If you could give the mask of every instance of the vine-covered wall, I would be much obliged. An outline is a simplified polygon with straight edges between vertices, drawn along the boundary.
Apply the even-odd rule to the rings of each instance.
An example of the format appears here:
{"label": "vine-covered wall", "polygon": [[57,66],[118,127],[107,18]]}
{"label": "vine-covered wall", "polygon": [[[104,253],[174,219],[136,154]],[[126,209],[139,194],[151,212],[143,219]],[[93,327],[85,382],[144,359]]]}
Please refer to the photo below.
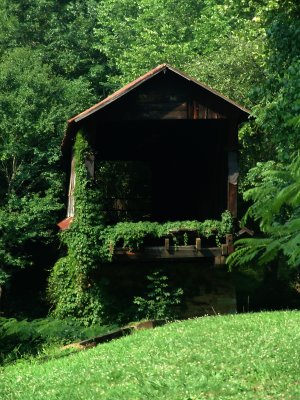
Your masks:
{"label": "vine-covered wall", "polygon": [[57,318],[72,317],[80,319],[87,324],[95,323],[101,321],[103,314],[103,295],[101,289],[101,282],[92,279],[92,273],[100,265],[100,233],[103,228],[103,217],[101,211],[101,202],[93,184],[92,179],[88,176],[85,164],[85,160],[90,151],[87,141],[83,132],[79,131],[77,135],[74,150],[76,181],[74,194],[75,202],[75,216],[72,224],[70,228],[60,234],[63,247],[67,247],[67,253],[64,257],[60,258],[54,266],[49,279],[48,292],[48,297],[52,305],[52,314]]}
{"label": "vine-covered wall", "polygon": [[[114,278],[107,270],[113,259],[113,250],[115,246],[128,247],[137,251],[144,243],[150,240],[157,240],[171,234],[175,244],[188,245],[189,235],[177,236],[171,232],[184,229],[196,232],[199,237],[213,240],[214,246],[224,242],[226,234],[232,233],[233,225],[231,214],[227,211],[223,213],[220,220],[192,221],[177,221],[162,223],[143,221],[137,222],[125,221],[109,226],[107,224],[105,208],[105,200],[107,195],[99,183],[102,177],[90,178],[86,166],[86,161],[91,155],[91,150],[86,139],[84,132],[80,131],[77,135],[74,147],[75,172],[76,180],[74,193],[75,205],[75,213],[73,222],[68,230],[63,231],[60,235],[62,245],[66,253],[54,266],[49,278],[48,297],[52,305],[52,314],[57,318],[73,317],[80,320],[86,325],[110,321],[110,317],[118,315],[118,307],[122,302],[122,293],[117,293],[111,288],[118,287],[118,272]],[[131,306],[126,306],[128,319],[134,317]],[[132,289],[131,298],[142,293]],[[123,322],[126,318],[120,306]],[[142,275],[146,276],[149,268],[144,268],[145,270]],[[132,275],[126,266],[128,276]],[[138,288],[137,280],[132,278]],[[157,263],[154,269],[160,267]],[[107,171],[107,165],[103,170]]]}

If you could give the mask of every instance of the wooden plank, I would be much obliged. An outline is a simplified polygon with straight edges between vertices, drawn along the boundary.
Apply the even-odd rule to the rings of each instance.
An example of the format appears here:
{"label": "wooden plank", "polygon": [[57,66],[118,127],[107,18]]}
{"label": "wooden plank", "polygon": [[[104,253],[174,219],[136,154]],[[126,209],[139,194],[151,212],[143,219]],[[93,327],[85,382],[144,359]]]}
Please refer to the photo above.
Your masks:
{"label": "wooden plank", "polygon": [[116,248],[114,252],[114,260],[137,260],[141,261],[145,260],[164,259],[176,259],[199,258],[207,257],[211,258],[214,257],[221,256],[221,248],[217,247],[213,248],[202,248],[199,250],[194,246],[170,246],[168,251],[165,247],[159,246],[153,247],[145,247],[143,251],[135,252],[131,252],[125,249],[120,248]]}
{"label": "wooden plank", "polygon": [[226,243],[228,250],[228,254],[229,254],[233,253],[234,249],[233,239],[233,235],[231,234],[227,234],[226,237]]}
{"label": "wooden plank", "polygon": [[219,255],[221,256],[216,256],[214,259],[214,265],[217,266],[224,266],[226,262],[226,260],[225,256]]}
{"label": "wooden plank", "polygon": [[226,244],[222,244],[221,246],[221,250],[222,256],[224,256],[228,255],[228,245]]}
{"label": "wooden plank", "polygon": [[237,185],[234,185],[230,183],[228,183],[228,193],[227,204],[227,208],[231,213],[234,218],[238,217],[237,216],[237,191]]}
{"label": "wooden plank", "polygon": [[239,174],[238,167],[238,156],[237,151],[230,151],[228,154],[228,182],[232,184],[237,185],[238,181]]}
{"label": "wooden plank", "polygon": [[193,118],[194,120],[199,119],[199,106],[197,102],[195,100],[193,103]]}
{"label": "wooden plank", "polygon": [[199,251],[201,248],[201,238],[196,238],[196,242],[195,246],[197,251]]}
{"label": "wooden plank", "polygon": [[168,251],[169,251],[170,247],[170,242],[169,238],[165,238],[165,250]]}
{"label": "wooden plank", "polygon": [[235,151],[229,151],[228,154],[228,192],[227,205],[227,209],[232,213],[233,217],[237,217],[237,208],[238,182],[238,178],[239,174],[238,169],[237,152]]}
{"label": "wooden plank", "polygon": [[192,119],[222,119],[226,118],[226,117],[213,110],[206,106],[202,104],[197,101],[194,101],[192,106],[193,114]]}
{"label": "wooden plank", "polygon": [[139,93],[136,99],[136,102],[140,104],[143,103],[149,103],[170,102],[182,102],[186,101],[186,95],[179,93],[174,93],[175,92],[170,90],[166,91],[150,91],[146,93]]}
{"label": "wooden plank", "polygon": [[172,111],[174,110],[168,111],[159,111],[147,110],[149,111],[141,112],[139,111],[126,115],[126,119],[134,120],[153,119],[187,119],[187,114],[186,110],[182,111]]}
{"label": "wooden plank", "polygon": [[138,104],[136,109],[138,112],[142,111],[182,111],[186,112],[187,106],[187,102],[166,102],[162,103],[144,103]]}

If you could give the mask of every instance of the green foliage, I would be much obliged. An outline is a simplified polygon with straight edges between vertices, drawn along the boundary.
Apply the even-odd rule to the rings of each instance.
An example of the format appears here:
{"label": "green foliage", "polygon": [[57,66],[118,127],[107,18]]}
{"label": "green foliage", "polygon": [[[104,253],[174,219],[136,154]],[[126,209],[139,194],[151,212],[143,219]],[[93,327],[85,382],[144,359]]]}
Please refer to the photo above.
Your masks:
{"label": "green foliage", "polygon": [[245,219],[250,217],[259,224],[264,237],[253,239],[245,239],[236,243],[237,251],[228,258],[229,265],[234,266],[253,262],[265,265],[275,261],[280,270],[287,265],[296,271],[299,267],[300,255],[299,251],[300,239],[299,235],[300,219],[299,210],[300,203],[299,192],[300,186],[299,173],[300,159],[299,154],[293,155],[299,148],[299,74],[300,34],[299,13],[300,9],[299,2],[293,1],[285,1],[270,9],[266,17],[270,25],[267,37],[267,46],[268,56],[266,66],[267,79],[257,90],[261,99],[254,111],[256,118],[256,123],[264,133],[260,138],[261,148],[263,152],[262,157],[269,157],[271,153],[274,160],[259,164],[249,171],[245,184],[251,186],[244,194],[244,198],[252,203],[246,214]]}
{"label": "green foliage", "polygon": [[202,318],[173,323],[151,330],[145,330],[80,353],[42,363],[33,361],[5,367],[0,376],[0,396],[2,400],[15,399],[45,399],[49,400],[79,398],[110,400],[115,399],[129,400],[136,399],[186,399],[241,399],[245,400],[262,399],[299,399],[300,389],[298,384],[300,349],[296,344],[299,337],[300,312],[286,312],[258,313]]}
{"label": "green foliage", "polygon": [[[83,2],[79,0],[0,0],[0,283],[5,284],[17,268],[23,268],[33,263],[32,244],[55,243],[56,223],[61,216],[63,199],[63,180],[60,163],[60,145],[66,119],[91,105],[117,86],[124,84],[160,63],[168,62],[249,107],[256,105],[253,110],[256,121],[244,128],[240,136],[243,146],[242,163],[244,172],[258,161],[268,160],[271,153],[276,161],[288,163],[293,152],[299,148],[299,5],[297,0],[225,0],[177,1],[174,8],[174,1],[124,0],[87,0]],[[99,200],[99,195],[91,190],[82,211],[87,210],[85,228],[79,217],[72,228],[62,239],[65,244],[79,252],[84,274],[90,275],[96,260],[107,259],[108,240],[104,237],[104,251],[99,253],[97,245],[102,245],[101,232],[96,232],[95,222],[88,219],[94,214],[85,208]],[[142,246],[143,234],[132,227],[135,238],[126,233],[114,233],[108,230],[107,235],[112,235],[112,242],[129,240],[129,246]],[[61,260],[61,273],[66,275],[67,265],[72,265],[77,277],[77,259],[71,251],[67,262]],[[276,219],[285,221],[292,205],[283,206]],[[91,285],[79,277],[72,291]],[[78,303],[88,304],[84,289]],[[258,214],[262,199],[255,202]],[[276,194],[276,184],[268,195]]]}
{"label": "green foliage", "polygon": [[109,81],[113,84],[123,85],[138,76],[157,65],[166,62],[185,71],[200,80],[247,105],[251,104],[249,93],[264,75],[262,67],[264,62],[264,55],[263,46],[265,31],[260,19],[256,14],[263,13],[269,1],[258,2],[254,0],[249,6],[238,1],[238,5],[229,0],[219,1],[204,0],[200,1],[176,1],[176,8],[173,1],[125,0],[110,0],[98,6],[98,23],[95,34],[99,41],[96,47],[106,56],[110,71]]}
{"label": "green foliage", "polygon": [[85,137],[80,131],[77,135],[74,150],[76,178],[75,192],[74,193],[76,215],[70,229],[61,234],[62,243],[67,247],[67,255],[59,260],[54,266],[49,279],[48,296],[54,308],[52,313],[55,317],[64,318],[69,316],[78,318],[88,324],[93,324],[97,323],[101,320],[103,304],[103,298],[101,288],[101,283],[95,283],[91,275],[100,262],[99,249],[100,245],[99,238],[103,225],[101,209],[101,203],[99,203],[96,190],[93,186],[92,180],[88,177],[85,162],[86,157],[89,153],[89,149]]}
{"label": "green foliage", "polygon": [[[154,239],[169,236],[173,237],[174,242],[179,244],[176,235],[172,231],[189,230],[195,231],[199,237],[209,238],[214,237],[219,245],[221,240],[225,235],[233,232],[233,220],[230,211],[225,211],[221,217],[221,221],[217,220],[206,220],[202,222],[196,221],[178,221],[162,223],[145,221],[136,222],[120,222],[114,225],[106,227],[101,231],[100,236],[102,243],[101,254],[104,260],[106,259],[111,260],[113,249],[118,245],[124,248],[128,248],[131,250],[139,250],[146,239],[150,238]],[[187,245],[187,239],[185,235],[182,239],[182,245]]]}
{"label": "green foliage", "polygon": [[180,304],[183,293],[183,289],[178,288],[171,291],[168,282],[168,277],[163,274],[162,270],[158,270],[147,276],[148,283],[145,297],[135,297],[133,302],[137,307],[138,319],[171,319],[175,317],[175,313],[172,306]]}
{"label": "green foliage", "polygon": [[80,89],[83,100],[90,96],[88,89],[82,85],[75,85],[55,76],[49,66],[44,64],[38,51],[27,48],[17,48],[4,55],[0,61],[0,216],[0,267],[7,276],[13,273],[15,267],[24,267],[32,261],[32,254],[27,250],[32,242],[55,242],[56,224],[63,206],[61,198],[63,191],[63,176],[59,169],[61,133],[65,118],[83,103],[75,99]]}
{"label": "green foliage", "polygon": [[0,19],[1,23],[0,34],[0,55],[17,47],[27,47],[38,50],[42,57],[44,63],[50,66],[58,77],[63,77],[69,80],[75,80],[80,79],[92,87],[94,92],[99,96],[103,96],[103,90],[106,90],[105,77],[105,60],[102,54],[92,46],[95,41],[93,30],[96,23],[96,9],[99,2],[95,0],[88,0],[84,2],[77,0],[60,1],[52,0],[1,0],[0,9]]}
{"label": "green foliage", "polygon": [[300,102],[299,93],[300,51],[300,21],[299,16],[300,6],[297,0],[278,2],[277,8],[269,10],[265,17],[268,28],[266,40],[266,60],[265,69],[266,79],[261,82],[256,89],[256,93],[258,101],[256,107],[253,108],[253,113],[260,128],[264,132],[261,152],[269,158],[271,153],[274,159],[283,162],[288,163],[292,154],[299,149],[300,144],[298,131],[299,125],[299,116]]}
{"label": "green foliage", "polygon": [[237,249],[227,260],[230,266],[234,266],[242,264],[246,264],[254,261],[261,265],[267,264],[274,260],[284,256],[289,266],[298,269],[300,261],[300,198],[299,194],[300,190],[300,157],[298,154],[289,166],[284,167],[270,162],[266,164],[262,164],[253,169],[249,175],[255,177],[258,173],[260,177],[260,183],[254,187],[245,192],[245,199],[254,201],[246,213],[245,219],[250,217],[259,222],[260,229],[266,237],[240,240],[235,243]]}
{"label": "green foliage", "polygon": [[8,319],[1,317],[0,322],[1,353],[0,358],[0,364],[12,362],[22,358],[35,355],[43,351],[44,347],[55,344],[61,346],[73,342],[90,338],[107,332],[115,327],[101,326],[85,327],[77,321],[72,319],[56,320],[51,318],[32,320],[34,321],[22,320],[17,320],[13,318]]}

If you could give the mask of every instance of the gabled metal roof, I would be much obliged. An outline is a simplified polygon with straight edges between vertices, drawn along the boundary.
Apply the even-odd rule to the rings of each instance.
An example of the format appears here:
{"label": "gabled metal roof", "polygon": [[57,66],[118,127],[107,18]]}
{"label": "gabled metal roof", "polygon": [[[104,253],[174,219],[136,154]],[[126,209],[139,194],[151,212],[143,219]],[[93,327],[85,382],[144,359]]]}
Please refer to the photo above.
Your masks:
{"label": "gabled metal roof", "polygon": [[162,64],[149,71],[135,80],[129,83],[103,100],[68,120],[68,125],[65,136],[63,142],[63,146],[65,142],[68,133],[73,125],[86,118],[110,104],[133,90],[142,84],[158,74],[164,71],[169,70],[187,80],[194,83],[194,84],[218,97],[243,113],[250,114],[250,111],[245,108],[239,104],[233,101],[219,92],[202,83],[191,77],[187,75],[181,71],[167,64]]}
{"label": "gabled metal roof", "polygon": [[197,85],[206,90],[221,98],[235,107],[246,113],[250,114],[250,111],[225,96],[193,78],[190,77],[182,72],[167,64],[161,64],[135,80],[126,85],[103,100],[77,115],[68,120],[68,123],[77,122],[96,112],[106,106],[112,102],[125,95],[132,90],[143,83],[159,73],[165,70],[169,70],[179,75],[188,80],[193,82]]}

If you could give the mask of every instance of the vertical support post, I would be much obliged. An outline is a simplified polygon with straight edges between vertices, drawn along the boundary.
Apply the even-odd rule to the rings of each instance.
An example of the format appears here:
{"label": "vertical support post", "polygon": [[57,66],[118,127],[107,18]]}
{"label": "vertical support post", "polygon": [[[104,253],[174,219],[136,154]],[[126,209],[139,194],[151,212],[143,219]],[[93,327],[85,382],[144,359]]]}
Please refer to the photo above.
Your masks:
{"label": "vertical support post", "polygon": [[226,243],[228,250],[228,254],[231,254],[234,250],[233,239],[233,235],[231,234],[227,234],[226,237]]}
{"label": "vertical support post", "polygon": [[165,238],[165,250],[168,251],[170,250],[170,242],[169,238]]}
{"label": "vertical support post", "polygon": [[201,238],[196,238],[196,249],[197,251],[201,249]]}
{"label": "vertical support post", "polygon": [[229,127],[228,138],[228,181],[227,204],[227,209],[232,213],[233,217],[237,218],[237,205],[238,183],[238,178],[239,174],[238,169],[238,125],[236,121],[232,121]]}
{"label": "vertical support post", "polygon": [[70,178],[68,196],[68,202],[67,213],[67,217],[73,217],[75,209],[74,192],[76,180],[75,167],[75,158],[73,154],[71,162]]}
{"label": "vertical support post", "polygon": [[238,184],[238,175],[239,177],[238,169],[237,156],[237,152],[229,152],[228,155],[228,189],[227,208],[236,219],[237,215],[237,204]]}

